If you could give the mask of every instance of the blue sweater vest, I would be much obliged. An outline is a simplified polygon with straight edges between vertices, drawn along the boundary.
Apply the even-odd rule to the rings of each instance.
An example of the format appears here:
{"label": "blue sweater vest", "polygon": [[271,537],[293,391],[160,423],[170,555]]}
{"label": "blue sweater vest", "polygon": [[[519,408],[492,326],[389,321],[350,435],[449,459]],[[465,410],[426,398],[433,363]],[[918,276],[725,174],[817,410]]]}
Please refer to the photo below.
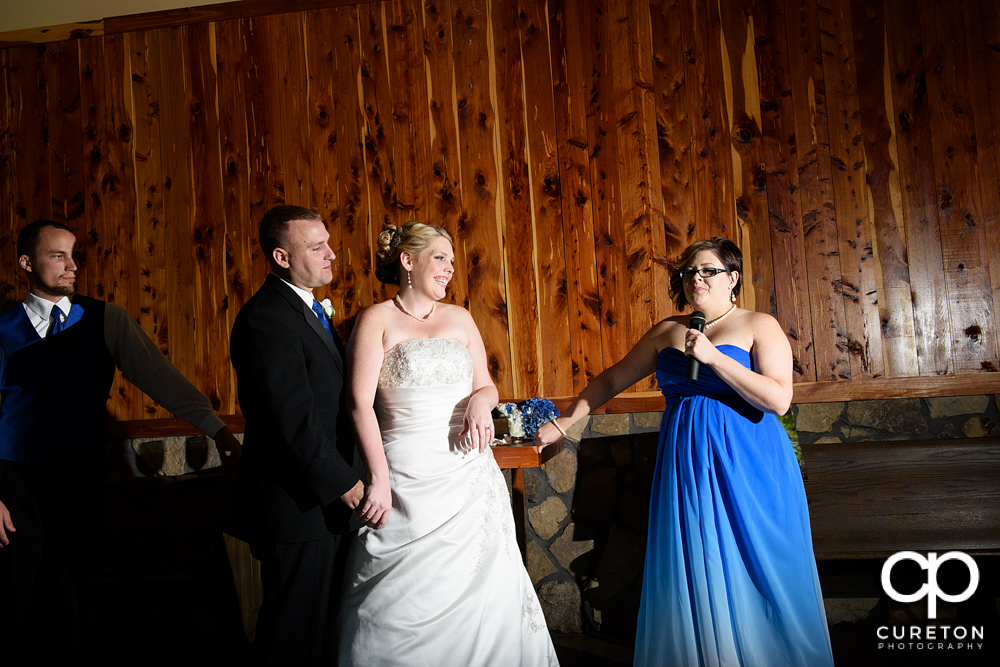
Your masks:
{"label": "blue sweater vest", "polygon": [[106,424],[106,405],[114,377],[115,363],[107,347],[104,331],[104,302],[76,295],[65,330],[45,339],[39,338],[22,306],[18,304],[0,314],[0,459],[37,466],[49,460],[77,461],[99,453],[107,445]]}

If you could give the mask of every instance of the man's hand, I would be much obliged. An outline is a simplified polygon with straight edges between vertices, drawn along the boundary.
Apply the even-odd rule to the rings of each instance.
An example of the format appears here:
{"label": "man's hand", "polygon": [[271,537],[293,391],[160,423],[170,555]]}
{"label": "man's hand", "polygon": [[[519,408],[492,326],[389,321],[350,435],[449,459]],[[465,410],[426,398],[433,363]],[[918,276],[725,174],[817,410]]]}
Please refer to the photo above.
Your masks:
{"label": "man's hand", "polygon": [[16,530],[12,522],[9,512],[3,502],[0,502],[0,549],[9,544],[9,537],[7,532],[15,532]]}
{"label": "man's hand", "polygon": [[224,427],[217,432],[213,439],[217,449],[227,477],[235,480],[238,476],[238,462],[241,455],[242,446],[239,441],[230,431],[228,427]]}
{"label": "man's hand", "polygon": [[350,510],[355,510],[363,499],[365,491],[365,487],[363,482],[359,480],[354,487],[353,487],[339,498]]}

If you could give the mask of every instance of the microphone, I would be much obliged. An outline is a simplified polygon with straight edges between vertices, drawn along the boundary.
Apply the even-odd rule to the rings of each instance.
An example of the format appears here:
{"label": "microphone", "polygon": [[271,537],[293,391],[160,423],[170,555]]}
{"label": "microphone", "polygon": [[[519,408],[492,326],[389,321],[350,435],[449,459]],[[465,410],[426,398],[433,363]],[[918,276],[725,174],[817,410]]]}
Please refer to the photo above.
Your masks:
{"label": "microphone", "polygon": [[[695,311],[690,315],[689,328],[693,329],[703,333],[706,324],[705,315],[700,311]],[[700,364],[699,360],[689,355],[687,365],[687,380],[691,382],[697,382]]]}

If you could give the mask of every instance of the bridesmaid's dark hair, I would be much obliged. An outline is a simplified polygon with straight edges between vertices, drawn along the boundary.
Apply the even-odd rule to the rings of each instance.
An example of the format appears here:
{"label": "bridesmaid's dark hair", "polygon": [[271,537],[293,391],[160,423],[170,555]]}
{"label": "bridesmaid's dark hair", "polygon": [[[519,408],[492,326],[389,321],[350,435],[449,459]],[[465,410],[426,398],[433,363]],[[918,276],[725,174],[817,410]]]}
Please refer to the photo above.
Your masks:
{"label": "bridesmaid's dark hair", "polygon": [[680,276],[680,271],[687,267],[697,253],[704,250],[715,252],[727,272],[737,272],[738,278],[732,292],[734,296],[739,296],[743,281],[742,254],[737,245],[728,239],[720,237],[714,237],[694,242],[683,251],[674,262],[668,264],[670,278],[668,293],[678,310],[683,310],[689,305],[683,288],[683,282]]}
{"label": "bridesmaid's dark hair", "polygon": [[399,257],[405,251],[415,260],[432,241],[435,237],[442,237],[453,243],[453,237],[444,228],[415,221],[409,221],[399,228],[389,224],[378,236],[377,243],[375,274],[379,281],[385,284],[399,285]]}

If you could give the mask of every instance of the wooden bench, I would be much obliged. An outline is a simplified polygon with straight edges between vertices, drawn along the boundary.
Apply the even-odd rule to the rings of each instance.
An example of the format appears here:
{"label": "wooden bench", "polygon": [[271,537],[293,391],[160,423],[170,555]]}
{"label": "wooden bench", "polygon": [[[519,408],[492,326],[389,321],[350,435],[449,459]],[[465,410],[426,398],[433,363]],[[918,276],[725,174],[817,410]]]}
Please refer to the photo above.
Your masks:
{"label": "wooden bench", "polygon": [[805,485],[809,506],[815,554],[818,560],[881,558],[906,549],[919,552],[957,550],[976,555],[1000,555],[1000,437],[967,439],[946,439],[816,444],[801,446],[807,477]]}

